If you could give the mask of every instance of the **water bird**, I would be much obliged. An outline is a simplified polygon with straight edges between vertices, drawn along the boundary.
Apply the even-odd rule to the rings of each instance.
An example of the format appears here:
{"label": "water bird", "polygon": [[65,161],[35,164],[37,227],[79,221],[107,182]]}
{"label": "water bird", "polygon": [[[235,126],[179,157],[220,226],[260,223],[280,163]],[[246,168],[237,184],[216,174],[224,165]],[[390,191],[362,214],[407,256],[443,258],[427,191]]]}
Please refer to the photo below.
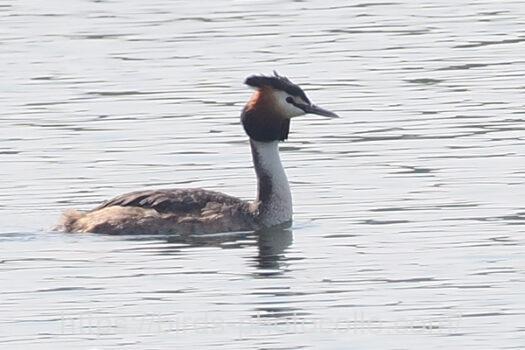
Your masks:
{"label": "water bird", "polygon": [[292,197],[288,180],[279,155],[279,142],[288,139],[291,119],[306,114],[314,114],[334,118],[336,114],[311,103],[302,88],[275,72],[272,76],[254,75],[247,77],[244,83],[256,90],[243,109],[241,115],[241,122],[248,137],[257,181],[257,192],[255,201],[248,201],[218,192],[198,188],[147,190],[133,192],[121,195],[104,202],[94,209],[87,211],[67,210],[56,229],[68,232],[89,232],[109,234],[123,234],[212,233],[257,230],[272,227],[286,227],[291,225],[293,212]]}

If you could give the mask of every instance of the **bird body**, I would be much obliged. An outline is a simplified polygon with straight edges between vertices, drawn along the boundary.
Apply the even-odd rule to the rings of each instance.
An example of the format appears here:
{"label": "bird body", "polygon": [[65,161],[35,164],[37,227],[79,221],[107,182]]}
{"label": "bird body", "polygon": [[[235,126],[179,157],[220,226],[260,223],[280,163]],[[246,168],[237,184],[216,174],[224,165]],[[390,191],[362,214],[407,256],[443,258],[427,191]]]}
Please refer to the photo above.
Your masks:
{"label": "bird body", "polygon": [[132,192],[114,198],[89,211],[67,210],[57,228],[67,232],[93,232],[110,234],[199,233],[212,233],[254,230],[275,226],[291,225],[293,215],[292,196],[287,177],[281,162],[279,152],[279,142],[288,138],[291,118],[308,113],[337,117],[333,113],[311,104],[302,89],[285,78],[276,74],[272,76],[251,76],[246,79],[246,84],[256,89],[244,108],[240,119],[249,138],[254,167],[257,178],[257,195],[255,201],[247,201],[218,192],[201,189],[169,189]]}

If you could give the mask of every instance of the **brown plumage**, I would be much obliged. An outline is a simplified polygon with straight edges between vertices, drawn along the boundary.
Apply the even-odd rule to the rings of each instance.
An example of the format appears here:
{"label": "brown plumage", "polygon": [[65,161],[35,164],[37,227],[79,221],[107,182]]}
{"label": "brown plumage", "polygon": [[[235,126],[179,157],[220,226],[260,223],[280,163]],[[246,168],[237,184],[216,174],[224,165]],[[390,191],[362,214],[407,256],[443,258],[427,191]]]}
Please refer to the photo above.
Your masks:
{"label": "brown plumage", "polygon": [[164,234],[177,232],[182,233],[207,233],[252,230],[259,228],[256,222],[257,206],[233,197],[216,192],[199,189],[177,189],[173,190],[143,191],[122,195],[104,203],[91,211],[83,212],[72,210],[67,210],[57,228],[67,232],[101,232],[109,234],[136,233],[148,234],[159,233]]}
{"label": "brown plumage", "polygon": [[242,118],[242,123],[246,133],[252,139],[265,142],[276,140],[283,141],[288,138],[290,123],[290,119],[282,117],[282,112],[277,108],[278,104],[277,100],[278,98],[270,86],[263,86],[254,92],[251,98],[246,105],[243,111]]}

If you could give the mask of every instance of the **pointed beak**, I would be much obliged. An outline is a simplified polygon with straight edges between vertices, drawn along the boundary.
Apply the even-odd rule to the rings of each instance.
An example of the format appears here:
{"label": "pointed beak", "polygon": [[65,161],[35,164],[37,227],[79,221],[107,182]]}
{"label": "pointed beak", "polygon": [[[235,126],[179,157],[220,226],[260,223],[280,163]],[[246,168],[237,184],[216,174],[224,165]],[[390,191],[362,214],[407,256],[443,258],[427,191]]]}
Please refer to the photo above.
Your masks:
{"label": "pointed beak", "polygon": [[301,107],[307,114],[314,114],[323,116],[331,118],[338,118],[340,117],[336,114],[330,111],[320,107],[313,104],[310,105],[302,104]]}

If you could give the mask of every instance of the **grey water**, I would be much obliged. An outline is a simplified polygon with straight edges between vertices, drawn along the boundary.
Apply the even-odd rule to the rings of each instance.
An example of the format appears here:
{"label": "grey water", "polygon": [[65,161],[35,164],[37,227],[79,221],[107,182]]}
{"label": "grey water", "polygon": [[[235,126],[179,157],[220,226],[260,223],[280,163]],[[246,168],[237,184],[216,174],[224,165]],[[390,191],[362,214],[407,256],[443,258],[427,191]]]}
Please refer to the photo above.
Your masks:
{"label": "grey water", "polygon": [[[40,1],[20,0],[0,3],[0,349],[523,349],[525,338],[525,5],[523,1],[426,0],[420,1],[167,1]],[[295,217],[292,229],[205,236],[112,236],[51,232],[53,226],[66,208],[89,209],[105,199],[131,190],[173,187],[204,187],[251,199],[256,187],[247,140],[239,123],[240,111],[251,92],[242,82],[251,73],[271,73],[274,69],[301,85],[313,101],[340,114],[337,121],[309,115],[292,121],[290,139],[281,145],[282,156],[293,190]]]}

